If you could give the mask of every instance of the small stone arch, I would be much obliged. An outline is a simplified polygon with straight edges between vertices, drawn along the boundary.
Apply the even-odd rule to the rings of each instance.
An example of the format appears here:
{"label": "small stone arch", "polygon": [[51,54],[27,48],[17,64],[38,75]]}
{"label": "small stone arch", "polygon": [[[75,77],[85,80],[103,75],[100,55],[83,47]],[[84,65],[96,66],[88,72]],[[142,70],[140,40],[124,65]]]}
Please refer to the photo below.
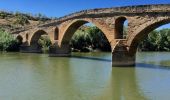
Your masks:
{"label": "small stone arch", "polygon": [[58,40],[59,38],[59,30],[57,26],[54,31],[54,40]]}
{"label": "small stone arch", "polygon": [[38,44],[38,41],[42,35],[48,35],[48,33],[46,31],[42,30],[36,30],[38,31],[34,32],[30,40],[30,45]]}
{"label": "small stone arch", "polygon": [[167,19],[160,20],[158,21],[159,20],[153,21],[151,21],[142,25],[142,26],[138,28],[139,29],[135,31],[128,39],[127,44],[129,47],[129,54],[134,55],[135,55],[135,54],[137,50],[138,45],[140,42],[142,40],[151,32],[155,29],[163,25],[170,23],[170,19],[169,18]]}
{"label": "small stone arch", "polygon": [[[115,21],[115,39],[122,39],[126,38],[126,36],[124,32],[125,27],[124,26],[125,21],[129,21],[128,20],[126,17],[122,16],[120,17],[118,17]],[[128,24],[128,23],[127,22],[127,24]]]}
{"label": "small stone arch", "polygon": [[19,34],[16,38],[18,42],[19,43],[23,43],[23,37],[20,35]]}

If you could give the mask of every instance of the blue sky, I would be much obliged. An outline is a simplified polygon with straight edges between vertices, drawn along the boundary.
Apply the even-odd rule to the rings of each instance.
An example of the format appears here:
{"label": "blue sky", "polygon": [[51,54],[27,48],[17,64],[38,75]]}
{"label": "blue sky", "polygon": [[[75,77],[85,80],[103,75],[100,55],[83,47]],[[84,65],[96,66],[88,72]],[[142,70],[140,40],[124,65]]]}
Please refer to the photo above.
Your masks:
{"label": "blue sky", "polygon": [[119,6],[135,5],[152,4],[170,4],[170,0],[1,0],[0,6],[0,10],[13,11],[13,12],[17,11],[26,13],[30,13],[35,14],[40,13],[49,17],[60,17],[71,13],[85,9],[101,8],[105,8]]}
{"label": "blue sky", "polygon": [[152,4],[170,4],[170,0],[1,0],[0,7],[1,10],[14,11],[14,12],[17,11],[28,13],[34,13],[32,14],[41,13],[47,16],[52,17],[60,17],[73,12],[78,11],[85,9],[100,8],[111,7],[118,6],[135,5]]}

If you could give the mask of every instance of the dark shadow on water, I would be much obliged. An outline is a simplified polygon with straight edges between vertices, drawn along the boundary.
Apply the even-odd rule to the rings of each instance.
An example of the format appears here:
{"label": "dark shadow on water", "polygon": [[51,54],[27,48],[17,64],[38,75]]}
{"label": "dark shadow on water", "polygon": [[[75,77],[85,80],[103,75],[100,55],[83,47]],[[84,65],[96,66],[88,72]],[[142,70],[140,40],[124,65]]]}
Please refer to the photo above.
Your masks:
{"label": "dark shadow on water", "polygon": [[160,65],[151,64],[141,63],[136,63],[136,67],[148,68],[155,69],[159,69],[170,70],[170,66]]}
{"label": "dark shadow on water", "polygon": [[[170,66],[160,65],[151,64],[143,63],[136,63],[136,65],[134,66],[124,66],[125,68],[130,67],[140,67],[144,68],[157,69],[170,70]],[[111,64],[112,60],[110,59],[101,58],[93,57],[89,57],[85,56],[87,57],[83,56],[71,56],[70,58],[82,59],[91,60],[101,61],[106,62],[110,62]],[[124,67],[119,67],[122,68]]]}
{"label": "dark shadow on water", "polygon": [[91,60],[102,61],[107,62],[111,62],[111,60],[109,59],[100,58],[94,57],[89,57],[85,56],[87,57],[83,56],[72,56],[69,58],[72,58],[82,59]]}

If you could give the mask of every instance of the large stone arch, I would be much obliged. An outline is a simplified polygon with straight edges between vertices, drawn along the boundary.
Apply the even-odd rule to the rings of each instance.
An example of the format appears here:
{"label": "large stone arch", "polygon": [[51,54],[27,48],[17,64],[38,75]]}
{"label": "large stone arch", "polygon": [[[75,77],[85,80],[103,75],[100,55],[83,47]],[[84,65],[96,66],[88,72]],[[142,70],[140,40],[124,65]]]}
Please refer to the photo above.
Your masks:
{"label": "large stone arch", "polygon": [[134,30],[134,33],[130,35],[127,41],[127,44],[129,48],[129,54],[131,55],[135,55],[135,54],[137,50],[138,45],[141,41],[142,40],[146,37],[147,37],[147,35],[155,29],[163,25],[170,23],[170,18],[157,18],[157,19],[149,21],[148,22],[143,24],[139,27],[138,28],[135,32]]}
{"label": "large stone arch", "polygon": [[[105,28],[102,24],[98,23],[100,22],[94,19],[76,19],[72,21],[67,24],[67,26],[65,26],[64,31],[59,34],[61,34],[59,42],[59,46],[61,46],[69,44],[69,42],[71,39],[73,35],[76,31],[78,28],[87,23],[91,23],[95,25],[97,27],[103,32],[109,43],[111,43],[114,39],[114,31],[112,36],[110,32],[110,31],[107,30],[106,27]],[[61,31],[61,28],[60,29]]]}

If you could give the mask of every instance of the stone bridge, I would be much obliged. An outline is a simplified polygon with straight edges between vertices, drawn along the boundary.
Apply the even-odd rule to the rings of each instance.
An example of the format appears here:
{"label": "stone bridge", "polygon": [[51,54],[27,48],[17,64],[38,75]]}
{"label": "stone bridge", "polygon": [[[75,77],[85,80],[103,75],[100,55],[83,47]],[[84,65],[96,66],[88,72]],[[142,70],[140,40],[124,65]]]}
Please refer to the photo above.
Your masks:
{"label": "stone bridge", "polygon": [[[79,27],[89,22],[94,24],[95,25],[103,32],[111,46],[112,50],[112,65],[115,66],[130,66],[135,65],[135,60],[137,48],[140,41],[144,39],[149,33],[160,26],[165,24],[170,23],[170,4],[163,4],[159,5],[149,5],[129,6],[123,7],[107,8],[97,9],[85,10],[78,12],[62,17],[57,20],[39,26],[33,27],[23,31],[19,31],[17,35],[17,38],[22,40],[23,43],[21,48],[21,52],[40,52],[40,49],[37,43],[41,35],[45,34],[49,35],[50,39],[52,43],[51,47],[49,49],[50,53],[49,51],[50,56],[70,56],[71,52],[69,44],[69,40],[70,41],[72,36]],[[125,21],[126,20],[128,21],[127,34],[126,38],[123,38],[123,25]]]}

